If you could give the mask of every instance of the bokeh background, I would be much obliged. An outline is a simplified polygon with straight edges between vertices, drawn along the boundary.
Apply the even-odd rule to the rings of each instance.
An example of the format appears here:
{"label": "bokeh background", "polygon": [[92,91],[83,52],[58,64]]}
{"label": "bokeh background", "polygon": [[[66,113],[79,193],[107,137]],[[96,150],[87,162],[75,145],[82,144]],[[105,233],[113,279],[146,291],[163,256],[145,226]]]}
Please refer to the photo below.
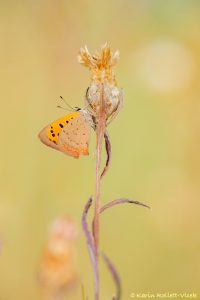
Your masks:
{"label": "bokeh background", "polygon": [[[86,44],[92,52],[107,41],[114,50],[119,49],[121,58],[116,69],[118,84],[125,89],[125,105],[117,120],[110,125],[109,131],[112,142],[112,164],[102,186],[102,203],[122,196],[136,199],[147,203],[152,207],[152,211],[136,206],[119,206],[105,212],[101,219],[101,247],[112,258],[120,273],[123,284],[123,299],[130,299],[131,293],[184,292],[200,292],[199,280],[200,276],[200,201],[200,55],[200,4],[199,0],[163,1],[159,0],[63,1],[46,0],[24,1],[0,1],[1,56],[0,60],[1,70],[1,143],[0,238],[2,244],[0,258],[0,300],[44,300],[43,290],[37,284],[36,276],[41,255],[47,236],[48,225],[58,216],[65,214],[72,216],[79,225],[80,233],[77,245],[77,266],[86,292],[92,300],[92,271],[80,222],[83,207],[89,196],[94,193],[95,141],[93,133],[90,149],[90,156],[76,160],[46,147],[37,138],[38,131],[51,121],[66,113],[56,108],[61,94],[73,106],[83,106],[83,98],[90,79],[88,70],[79,65],[76,57],[80,47]],[[114,289],[110,275],[102,263],[101,299],[110,299]],[[81,299],[81,289],[79,285],[69,296],[70,300]]]}

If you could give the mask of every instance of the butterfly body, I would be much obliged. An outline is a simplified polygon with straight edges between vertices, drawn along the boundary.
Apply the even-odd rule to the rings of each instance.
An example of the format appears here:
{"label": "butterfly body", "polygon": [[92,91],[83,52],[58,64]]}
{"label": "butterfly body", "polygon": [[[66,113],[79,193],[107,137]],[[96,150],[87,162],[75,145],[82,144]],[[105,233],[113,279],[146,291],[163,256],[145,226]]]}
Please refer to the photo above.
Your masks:
{"label": "butterfly body", "polygon": [[61,118],[51,123],[47,126],[39,133],[39,137],[42,142],[46,145],[57,150],[74,157],[77,158],[81,155],[89,155],[88,148],[89,141],[90,135],[90,125],[88,121],[86,112],[80,109],[79,110],[72,112]]}

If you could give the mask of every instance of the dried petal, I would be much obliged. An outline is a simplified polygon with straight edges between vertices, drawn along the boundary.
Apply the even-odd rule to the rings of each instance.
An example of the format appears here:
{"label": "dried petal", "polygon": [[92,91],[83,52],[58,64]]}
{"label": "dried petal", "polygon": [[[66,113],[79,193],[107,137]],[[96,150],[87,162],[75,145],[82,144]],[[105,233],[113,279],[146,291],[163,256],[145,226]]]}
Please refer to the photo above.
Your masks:
{"label": "dried petal", "polygon": [[115,82],[114,74],[112,69],[116,64],[119,58],[119,53],[118,49],[114,54],[111,51],[110,47],[106,43],[105,45],[101,47],[101,49],[100,53],[96,51],[94,55],[91,55],[88,50],[87,46],[84,46],[86,47],[80,49],[78,57],[78,62],[92,70],[93,74],[93,79],[101,82],[105,80]]}

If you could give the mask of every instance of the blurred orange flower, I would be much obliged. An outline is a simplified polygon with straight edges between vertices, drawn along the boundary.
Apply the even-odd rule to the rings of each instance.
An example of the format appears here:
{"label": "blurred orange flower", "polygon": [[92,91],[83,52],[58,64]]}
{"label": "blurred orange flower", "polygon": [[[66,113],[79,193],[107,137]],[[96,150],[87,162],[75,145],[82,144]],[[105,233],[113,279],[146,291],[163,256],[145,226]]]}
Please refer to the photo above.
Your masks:
{"label": "blurred orange flower", "polygon": [[78,231],[76,223],[72,219],[68,217],[60,217],[51,225],[49,233],[49,238],[45,246],[40,265],[39,276],[39,280],[41,285],[46,289],[48,293],[56,295],[62,294],[73,286],[74,286],[77,281],[78,277],[75,265],[75,242],[77,237]]}

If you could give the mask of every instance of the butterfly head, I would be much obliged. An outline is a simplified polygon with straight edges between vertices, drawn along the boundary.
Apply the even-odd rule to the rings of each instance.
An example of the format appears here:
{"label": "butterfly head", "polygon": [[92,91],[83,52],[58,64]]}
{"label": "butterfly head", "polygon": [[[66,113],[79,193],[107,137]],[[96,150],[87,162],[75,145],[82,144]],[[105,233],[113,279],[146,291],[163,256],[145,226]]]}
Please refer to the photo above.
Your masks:
{"label": "butterfly head", "polygon": [[80,111],[82,109],[79,107],[74,107],[74,111]]}

